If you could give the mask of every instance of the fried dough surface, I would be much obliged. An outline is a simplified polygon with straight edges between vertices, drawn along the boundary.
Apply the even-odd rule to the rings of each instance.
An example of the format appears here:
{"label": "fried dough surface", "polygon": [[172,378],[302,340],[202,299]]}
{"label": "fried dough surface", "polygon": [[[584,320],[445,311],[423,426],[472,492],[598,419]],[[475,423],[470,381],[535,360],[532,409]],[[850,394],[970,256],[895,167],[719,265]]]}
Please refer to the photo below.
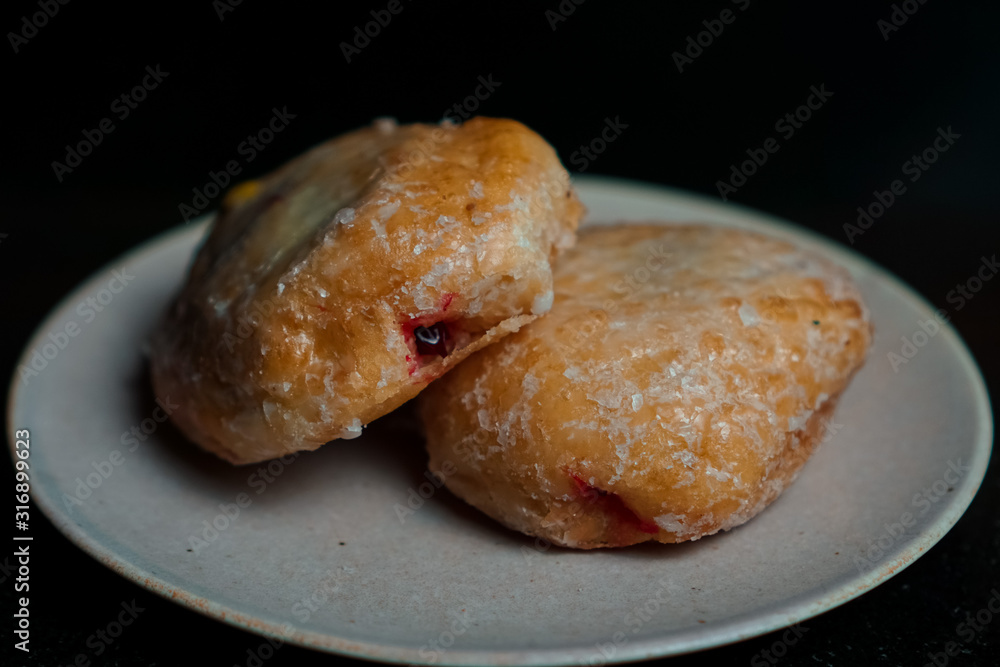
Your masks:
{"label": "fried dough surface", "polygon": [[319,145],[261,180],[242,184],[230,191],[182,291],[153,340],[151,363],[155,393],[181,405],[171,417],[192,441],[234,463],[256,462],[361,434],[362,426],[400,405],[471,353],[548,311],[552,301],[551,259],[572,244],[582,208],[553,149],[535,133],[515,121],[477,118],[462,125],[398,125],[387,119]]}
{"label": "fried dough surface", "polygon": [[861,297],[846,272],[825,259],[778,240],[743,231],[718,227],[635,224],[587,228],[557,265],[553,311],[472,356],[418,398],[433,471],[448,467],[446,485],[461,498],[513,529],[573,548],[621,546],[652,540],[669,543],[691,540],[739,525],[758,513],[790,484],[820,439],[839,395],[865,359],[872,332]]}

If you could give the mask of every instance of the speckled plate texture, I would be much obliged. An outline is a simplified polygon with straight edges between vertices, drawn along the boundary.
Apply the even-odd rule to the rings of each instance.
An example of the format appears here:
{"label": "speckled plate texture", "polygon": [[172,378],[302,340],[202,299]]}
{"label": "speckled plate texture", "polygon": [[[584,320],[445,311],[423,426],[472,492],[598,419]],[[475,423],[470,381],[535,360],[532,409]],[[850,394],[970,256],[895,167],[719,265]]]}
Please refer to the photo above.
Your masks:
{"label": "speckled plate texture", "polygon": [[157,404],[149,389],[145,343],[183,277],[206,223],[180,228],[146,243],[91,277],[55,309],[30,341],[13,381],[7,430],[30,429],[33,501],[74,543],[120,574],[189,608],[247,630],[324,651],[384,661],[423,664],[601,664],[672,655],[734,642],[807,619],[852,599],[891,577],[932,547],[963,514],[981,483],[992,447],[992,428],[987,393],[976,365],[951,326],[935,321],[933,308],[890,274],[841,246],[767,215],[665,188],[591,177],[577,183],[592,224],[622,220],[672,220],[737,226],[783,237],[827,255],[851,270],[871,310],[877,336],[867,363],[843,395],[827,438],[794,485],[762,514],[735,530],[691,543],[584,552],[560,549],[507,530],[458,501],[427,475],[421,437],[409,405],[371,425],[360,439],[335,442],[313,453],[242,467],[232,467],[186,443],[166,419],[170,397]]}

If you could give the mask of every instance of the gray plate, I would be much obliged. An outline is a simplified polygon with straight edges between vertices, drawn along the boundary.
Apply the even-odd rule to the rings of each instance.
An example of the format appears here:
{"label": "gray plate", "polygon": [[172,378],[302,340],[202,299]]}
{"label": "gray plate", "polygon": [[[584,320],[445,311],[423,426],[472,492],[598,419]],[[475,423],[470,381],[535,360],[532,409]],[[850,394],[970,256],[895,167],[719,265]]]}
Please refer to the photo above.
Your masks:
{"label": "gray plate", "polygon": [[[423,479],[426,461],[412,415],[406,407],[372,425],[360,439],[338,442],[285,463],[234,468],[189,446],[161,417],[148,388],[143,345],[184,275],[205,224],[178,229],[145,243],[87,281],[54,310],[37,332],[19,363],[43,369],[12,381],[8,430],[30,429],[33,501],[73,542],[123,576],[197,611],[251,631],[318,649],[379,660],[439,664],[559,664],[616,662],[682,653],[737,641],[807,619],[856,597],[897,573],[935,544],[966,510],[985,474],[992,442],[992,425],[985,385],[966,348],[949,325],[918,334],[933,310],[908,287],[855,253],[769,216],[669,189],[588,177],[578,184],[591,221],[666,219],[727,224],[771,233],[817,249],[847,267],[859,282],[875,321],[876,339],[868,361],[841,400],[832,433],[790,490],[758,517],[739,529],[693,543],[583,552],[547,548],[497,525]],[[901,354],[902,336],[918,344],[895,370],[886,355]],[[113,270],[133,275],[123,289]]]}

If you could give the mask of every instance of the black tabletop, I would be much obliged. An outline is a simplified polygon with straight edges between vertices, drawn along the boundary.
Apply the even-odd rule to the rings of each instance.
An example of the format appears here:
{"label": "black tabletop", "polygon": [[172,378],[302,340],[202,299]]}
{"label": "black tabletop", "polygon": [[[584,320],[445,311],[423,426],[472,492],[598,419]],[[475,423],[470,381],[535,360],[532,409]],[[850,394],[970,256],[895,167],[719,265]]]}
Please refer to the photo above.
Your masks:
{"label": "black tabletop", "polygon": [[[187,5],[18,0],[3,6],[5,107],[0,220],[0,377],[12,378],[18,353],[47,312],[83,278],[134,245],[219,204],[218,184],[228,166],[240,178],[262,174],[326,138],[389,115],[406,122],[485,115],[517,118],[548,138],[570,170],[666,184],[775,213],[854,249],[900,276],[936,307],[947,309],[993,390],[1000,378],[1000,278],[969,282],[1000,250],[998,224],[1000,57],[996,36],[1000,5],[984,2],[903,1],[811,3],[720,0],[677,9],[674,4],[555,0],[520,4],[375,0],[324,7],[317,4],[222,0]],[[672,664],[831,665],[994,665],[1000,652],[1000,573],[1000,475],[994,462],[970,510],[940,542],[905,570],[861,597],[787,631],[668,661]],[[19,652],[6,629],[0,655],[10,665],[309,665],[352,661],[292,646],[272,647],[262,638],[200,615],[125,580],[75,547],[32,508],[30,653]],[[17,594],[15,542],[0,558],[0,596],[13,616]],[[120,617],[130,621],[119,635],[112,623]],[[281,129],[260,134],[272,122]]]}

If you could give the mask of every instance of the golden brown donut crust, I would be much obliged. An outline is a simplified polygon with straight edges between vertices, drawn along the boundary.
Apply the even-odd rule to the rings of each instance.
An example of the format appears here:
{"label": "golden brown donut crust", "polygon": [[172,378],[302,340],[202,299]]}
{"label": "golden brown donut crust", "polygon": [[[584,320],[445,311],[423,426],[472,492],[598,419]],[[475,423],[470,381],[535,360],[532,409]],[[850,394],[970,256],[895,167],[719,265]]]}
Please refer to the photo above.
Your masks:
{"label": "golden brown donut crust", "polygon": [[[188,280],[152,343],[151,367],[156,394],[181,405],[172,417],[189,438],[233,463],[255,462],[360,434],[363,425],[399,406],[470,353],[511,332],[549,309],[552,298],[551,259],[572,243],[582,208],[553,149],[539,136],[516,121],[477,118],[460,125],[398,125],[386,119],[318,146],[261,180],[242,184],[231,191],[192,267]],[[415,329],[437,324],[447,332],[446,356],[416,347]]]}
{"label": "golden brown donut crust", "polygon": [[634,224],[581,230],[577,245],[558,260],[553,311],[489,348],[474,354],[418,398],[433,471],[449,465],[446,485],[460,497],[511,528],[574,548],[622,546],[650,540],[668,543],[694,539],[741,524],[763,509],[791,482],[825,431],[824,426],[852,374],[863,364],[872,333],[860,295],[845,271],[823,258],[782,241],[739,230],[715,227]]}

